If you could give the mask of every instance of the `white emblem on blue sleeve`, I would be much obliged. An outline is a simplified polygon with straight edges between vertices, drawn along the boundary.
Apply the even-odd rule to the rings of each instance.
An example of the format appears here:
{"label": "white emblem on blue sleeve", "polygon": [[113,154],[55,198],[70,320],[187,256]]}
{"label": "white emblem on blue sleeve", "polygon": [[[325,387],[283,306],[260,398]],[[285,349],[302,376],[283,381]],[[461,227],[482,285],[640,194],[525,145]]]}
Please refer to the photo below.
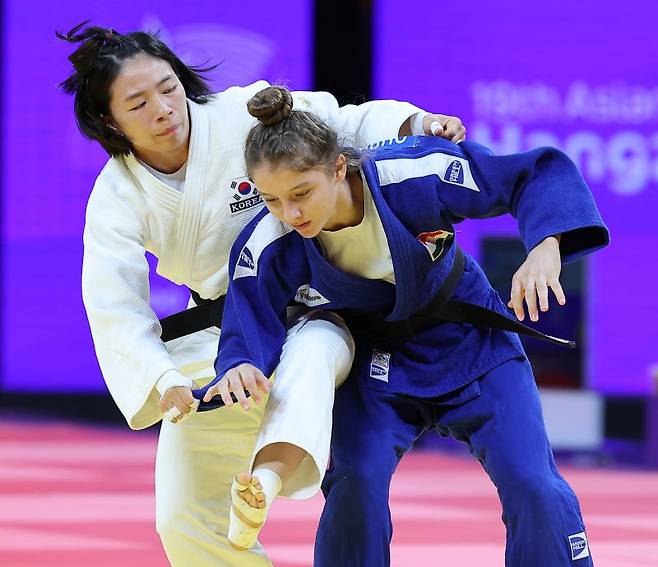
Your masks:
{"label": "white emblem on blue sleeve", "polygon": [[463,158],[448,154],[436,152],[419,158],[405,158],[377,161],[376,165],[381,186],[397,183],[410,179],[423,177],[431,175],[438,175],[443,182],[462,187],[478,192],[480,191],[472,175],[469,162]]}
{"label": "white emblem on blue sleeve", "polygon": [[300,286],[296,292],[294,300],[299,303],[305,304],[310,307],[314,307],[331,302],[320,293],[308,284],[305,284]]}
{"label": "white emblem on blue sleeve", "polygon": [[251,235],[241,250],[236,265],[233,276],[233,280],[243,277],[257,276],[259,259],[264,250],[270,245],[293,230],[291,226],[284,224],[271,214],[267,214],[258,222]]}

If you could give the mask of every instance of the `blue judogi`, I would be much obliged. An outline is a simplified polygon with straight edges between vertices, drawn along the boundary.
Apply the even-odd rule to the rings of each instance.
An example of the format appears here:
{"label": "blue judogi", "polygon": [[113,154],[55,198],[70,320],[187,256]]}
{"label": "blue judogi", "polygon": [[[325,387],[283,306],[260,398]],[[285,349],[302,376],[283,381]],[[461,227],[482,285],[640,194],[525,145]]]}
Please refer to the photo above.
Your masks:
{"label": "blue judogi", "polygon": [[[570,566],[573,557],[582,565],[592,564],[582,547],[584,529],[575,496],[557,472],[545,434],[536,386],[516,334],[445,321],[393,342],[357,341],[357,353],[351,377],[336,395],[331,467],[323,485],[327,501],[319,529],[315,557],[317,567],[389,565],[388,545],[392,534],[387,502],[389,481],[399,460],[421,432],[432,427],[466,442],[498,488],[508,532],[507,565],[542,567]],[[315,240],[307,240],[263,210],[236,240],[230,262],[231,283],[227,294],[216,370],[219,377],[242,362],[253,364],[268,375],[276,368],[285,336],[285,308],[291,301],[328,310],[347,310],[350,314],[375,313],[387,321],[407,320],[429,303],[449,274],[455,259],[454,224],[464,219],[511,213],[518,221],[520,232],[528,251],[550,235],[562,234],[560,245],[563,261],[573,260],[607,244],[609,236],[586,185],[573,163],[562,153],[549,147],[509,156],[496,156],[480,145],[466,141],[458,146],[437,138],[408,138],[384,143],[365,157],[361,168],[386,232],[397,284],[353,276],[326,262]],[[507,314],[507,309],[473,258],[466,254],[464,270],[452,298]]]}

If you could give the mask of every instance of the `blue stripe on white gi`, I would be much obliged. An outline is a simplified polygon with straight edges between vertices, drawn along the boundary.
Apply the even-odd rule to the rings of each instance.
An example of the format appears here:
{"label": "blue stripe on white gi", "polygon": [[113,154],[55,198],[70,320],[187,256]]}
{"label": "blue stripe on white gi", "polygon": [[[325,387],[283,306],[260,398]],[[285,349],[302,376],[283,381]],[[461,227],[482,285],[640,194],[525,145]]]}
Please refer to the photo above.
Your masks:
{"label": "blue stripe on white gi", "polygon": [[435,152],[419,158],[411,158],[389,159],[377,161],[376,165],[381,186],[397,183],[413,178],[424,177],[430,175],[437,175],[445,182],[470,189],[479,192],[480,190],[471,173],[469,162],[465,159],[449,154]]}
{"label": "blue stripe on white gi", "polygon": [[286,224],[280,221],[271,214],[267,214],[258,223],[251,235],[243,247],[241,251],[234,271],[233,280],[244,277],[257,276],[258,261],[264,250],[271,244],[280,238],[286,235],[293,230],[292,226]]}

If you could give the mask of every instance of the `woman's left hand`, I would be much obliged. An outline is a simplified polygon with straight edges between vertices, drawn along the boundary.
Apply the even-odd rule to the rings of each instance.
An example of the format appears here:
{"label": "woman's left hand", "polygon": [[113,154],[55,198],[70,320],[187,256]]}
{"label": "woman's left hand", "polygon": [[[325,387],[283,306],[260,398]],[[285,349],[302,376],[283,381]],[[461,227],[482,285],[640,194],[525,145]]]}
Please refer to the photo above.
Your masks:
{"label": "woman's left hand", "polygon": [[231,369],[215,384],[208,389],[204,396],[203,401],[208,402],[215,396],[220,395],[226,407],[234,404],[231,395],[232,392],[245,411],[248,411],[250,407],[250,402],[246,394],[247,391],[257,405],[262,399],[262,394],[267,394],[270,390],[270,383],[266,376],[257,367],[244,363]]}
{"label": "woman's left hand", "polygon": [[440,114],[435,114],[427,113],[423,120],[423,127],[425,135],[430,136],[436,136],[441,137],[455,143],[463,141],[466,135],[466,129],[459,117]]}
{"label": "woman's left hand", "polygon": [[561,261],[559,236],[552,236],[547,238],[530,251],[525,261],[516,272],[512,279],[511,298],[508,304],[514,311],[519,321],[523,321],[525,316],[523,301],[525,299],[531,321],[537,321],[539,317],[537,307],[537,303],[542,313],[549,310],[548,290],[550,286],[560,306],[567,302],[559,280],[561,268]]}

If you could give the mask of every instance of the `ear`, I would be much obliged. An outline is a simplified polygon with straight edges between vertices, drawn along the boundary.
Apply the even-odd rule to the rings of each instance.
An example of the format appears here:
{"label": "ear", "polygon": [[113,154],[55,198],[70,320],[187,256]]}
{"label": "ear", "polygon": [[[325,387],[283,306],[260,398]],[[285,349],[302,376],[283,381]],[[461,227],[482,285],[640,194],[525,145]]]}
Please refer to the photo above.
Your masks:
{"label": "ear", "polygon": [[336,182],[342,182],[345,178],[347,174],[347,160],[344,154],[340,153],[336,159],[335,170]]}
{"label": "ear", "polygon": [[114,133],[119,135],[122,136],[124,135],[119,129],[117,125],[115,123],[111,116],[101,114],[101,118],[104,122],[107,127]]}

